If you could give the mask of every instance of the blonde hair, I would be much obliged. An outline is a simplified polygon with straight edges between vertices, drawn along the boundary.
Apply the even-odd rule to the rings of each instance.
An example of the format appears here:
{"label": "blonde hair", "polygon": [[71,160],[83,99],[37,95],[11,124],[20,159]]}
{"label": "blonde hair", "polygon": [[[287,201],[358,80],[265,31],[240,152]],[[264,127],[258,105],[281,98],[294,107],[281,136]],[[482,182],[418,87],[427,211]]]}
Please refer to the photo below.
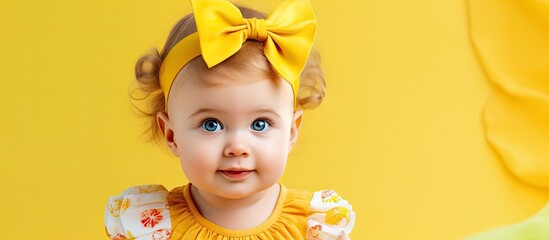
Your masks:
{"label": "blonde hair", "polygon": [[[147,54],[142,55],[137,61],[135,67],[136,82],[138,86],[130,92],[130,99],[140,102],[144,100],[144,106],[139,107],[131,101],[137,115],[145,118],[147,127],[143,133],[149,135],[146,141],[153,141],[161,147],[165,147],[164,137],[156,121],[156,114],[166,109],[164,94],[160,87],[159,76],[159,70],[165,57],[175,44],[187,36],[197,31],[193,14],[189,14],[178,21],[172,29],[161,52],[154,48]],[[277,85],[280,78],[263,53],[262,44],[254,40],[247,40],[239,51],[228,59],[217,65],[213,69],[208,69],[203,59],[199,56],[188,63],[183,69],[189,70],[194,79],[205,80],[204,76],[214,72],[224,74],[235,74],[252,71],[257,74],[268,77]],[[325,97],[326,85],[320,63],[320,54],[313,49],[303,70],[300,77],[300,86],[296,101],[297,109],[309,110],[318,107]],[[244,18],[265,18],[265,15],[257,11],[243,7],[238,7]],[[140,94],[138,98],[134,95]]]}

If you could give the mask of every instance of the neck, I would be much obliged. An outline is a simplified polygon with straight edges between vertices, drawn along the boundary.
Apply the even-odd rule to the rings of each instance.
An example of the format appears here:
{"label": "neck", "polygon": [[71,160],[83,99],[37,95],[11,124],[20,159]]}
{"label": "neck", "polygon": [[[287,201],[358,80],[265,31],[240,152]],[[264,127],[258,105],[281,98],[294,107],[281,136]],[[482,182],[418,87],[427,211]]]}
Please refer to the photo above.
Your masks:
{"label": "neck", "polygon": [[278,200],[281,188],[279,184],[275,184],[265,190],[243,198],[235,199],[224,198],[198,189],[191,184],[191,195],[195,204],[202,216],[215,224],[227,229],[236,230],[248,229],[258,226],[269,218],[274,210]]}

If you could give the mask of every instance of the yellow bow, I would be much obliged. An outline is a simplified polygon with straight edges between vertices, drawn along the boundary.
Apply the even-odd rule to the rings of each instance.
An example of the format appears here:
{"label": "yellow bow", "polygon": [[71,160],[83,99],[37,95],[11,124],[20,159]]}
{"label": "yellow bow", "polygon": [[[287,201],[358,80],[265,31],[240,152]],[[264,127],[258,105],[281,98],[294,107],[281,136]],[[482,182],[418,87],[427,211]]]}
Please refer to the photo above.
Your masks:
{"label": "yellow bow", "polygon": [[164,60],[160,70],[160,82],[166,98],[166,106],[169,91],[172,83],[180,69],[195,57],[201,55],[209,68],[213,67],[236,53],[247,39],[254,39],[264,43],[264,53],[271,64],[282,77],[291,85],[294,92],[294,100],[297,95],[299,86],[299,76],[305,65],[313,44],[316,30],[316,19],[312,8],[308,0],[289,0],[279,4],[267,19],[244,19],[238,8],[226,0],[191,0],[198,32],[190,35],[175,45]]}

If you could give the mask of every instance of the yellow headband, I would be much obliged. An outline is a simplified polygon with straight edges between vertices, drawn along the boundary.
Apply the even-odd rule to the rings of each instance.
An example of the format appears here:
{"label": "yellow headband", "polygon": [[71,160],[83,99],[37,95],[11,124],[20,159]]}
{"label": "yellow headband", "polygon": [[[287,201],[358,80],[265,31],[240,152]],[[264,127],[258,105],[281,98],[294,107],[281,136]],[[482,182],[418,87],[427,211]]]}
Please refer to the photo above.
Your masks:
{"label": "yellow headband", "polygon": [[186,37],[176,44],[167,55],[163,62],[159,72],[160,76],[160,85],[164,92],[166,107],[171,86],[177,74],[189,61],[201,55],[209,68],[215,66],[236,53],[247,39],[255,39],[264,43],[264,54],[280,76],[284,78],[292,87],[294,95],[294,107],[299,88],[299,77],[306,63],[314,41],[316,26],[316,19],[312,8],[308,0],[289,0],[279,4],[267,19],[245,19],[237,7],[226,0],[191,0],[197,28],[197,32]]}

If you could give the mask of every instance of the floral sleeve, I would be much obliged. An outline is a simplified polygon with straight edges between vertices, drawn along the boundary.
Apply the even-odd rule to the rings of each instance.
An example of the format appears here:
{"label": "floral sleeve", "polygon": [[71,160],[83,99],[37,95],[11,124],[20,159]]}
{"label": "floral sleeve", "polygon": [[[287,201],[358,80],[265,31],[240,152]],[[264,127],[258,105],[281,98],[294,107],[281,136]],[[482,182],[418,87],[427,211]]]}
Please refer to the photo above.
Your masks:
{"label": "floral sleeve", "polygon": [[104,223],[107,234],[111,240],[134,239],[166,240],[170,238],[171,232],[171,225],[169,209],[167,200],[168,192],[162,185],[143,185],[128,188],[119,195],[110,197],[106,206]]}
{"label": "floral sleeve", "polygon": [[314,193],[311,200],[308,220],[306,236],[308,240],[334,240],[339,238],[343,234],[349,234],[353,228],[355,223],[355,212],[353,212],[352,207],[349,203],[332,190],[322,190]]}

